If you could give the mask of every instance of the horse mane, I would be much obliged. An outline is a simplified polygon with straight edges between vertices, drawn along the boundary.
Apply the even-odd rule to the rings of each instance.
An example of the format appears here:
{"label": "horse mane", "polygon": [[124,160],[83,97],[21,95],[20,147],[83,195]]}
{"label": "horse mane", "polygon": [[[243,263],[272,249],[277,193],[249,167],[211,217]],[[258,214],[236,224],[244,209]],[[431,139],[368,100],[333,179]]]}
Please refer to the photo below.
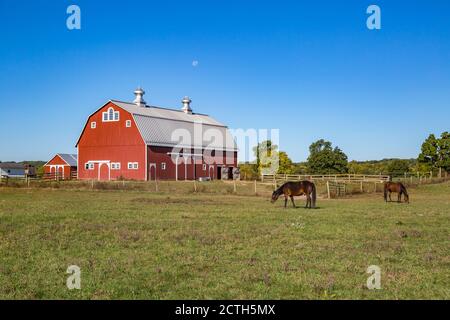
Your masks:
{"label": "horse mane", "polygon": [[283,192],[283,187],[288,183],[285,183],[282,185],[274,191],[274,194],[279,195],[281,195]]}
{"label": "horse mane", "polygon": [[403,191],[405,195],[408,196],[409,196],[406,188],[403,184],[404,183],[399,183],[401,187],[402,193]]}

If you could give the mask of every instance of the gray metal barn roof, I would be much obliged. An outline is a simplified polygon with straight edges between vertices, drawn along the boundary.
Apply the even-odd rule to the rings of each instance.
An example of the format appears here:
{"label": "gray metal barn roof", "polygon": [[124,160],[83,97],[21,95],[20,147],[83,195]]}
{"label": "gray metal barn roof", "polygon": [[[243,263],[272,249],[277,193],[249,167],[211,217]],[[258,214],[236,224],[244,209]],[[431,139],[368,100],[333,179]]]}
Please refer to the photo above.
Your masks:
{"label": "gray metal barn roof", "polygon": [[232,151],[236,151],[237,147],[233,137],[226,126],[207,115],[194,113],[190,114],[182,111],[151,106],[149,107],[140,107],[133,103],[128,103],[115,100],[110,100],[116,105],[131,113],[144,140],[149,145],[174,147],[172,146],[218,149]]}
{"label": "gray metal barn roof", "polygon": [[77,165],[77,155],[75,154],[66,154],[58,153],[57,155],[61,157],[68,165],[76,167]]}
{"label": "gray metal barn roof", "polygon": [[9,162],[0,162],[0,168],[3,169],[25,169],[25,165],[21,163]]}

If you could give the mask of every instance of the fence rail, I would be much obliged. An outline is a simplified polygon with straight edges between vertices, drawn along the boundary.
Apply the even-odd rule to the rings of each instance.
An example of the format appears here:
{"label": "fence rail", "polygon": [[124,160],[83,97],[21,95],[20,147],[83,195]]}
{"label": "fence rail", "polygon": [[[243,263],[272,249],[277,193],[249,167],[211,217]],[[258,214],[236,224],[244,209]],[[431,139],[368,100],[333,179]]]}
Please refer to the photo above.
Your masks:
{"label": "fence rail", "polygon": [[[228,180],[203,182],[197,181],[174,181],[168,180],[146,181],[120,180],[108,181],[86,180],[66,179],[62,180],[54,179],[43,179],[42,176],[31,178],[6,178],[0,179],[0,188],[6,187],[13,188],[48,188],[106,190],[119,190],[144,191],[175,194],[192,193],[229,194],[242,195],[251,195],[269,197],[276,188],[283,183],[285,178],[304,179],[306,176],[306,180],[313,178],[316,185],[317,192],[320,197],[337,198],[356,194],[381,192],[383,183],[380,183],[380,176],[371,176],[371,178],[375,177],[378,179],[372,180],[367,180],[368,175],[366,175],[366,181],[358,181],[355,176],[349,183],[347,175],[306,175],[301,176],[297,175],[281,175],[282,179],[277,181],[272,175],[270,180],[266,175],[263,182],[255,180],[251,181],[239,180],[226,181]],[[450,177],[444,178],[437,178],[420,179],[415,178],[411,184],[410,178],[394,179],[397,181],[402,181],[407,187],[433,183],[439,183],[448,181]],[[337,181],[324,179],[337,176]],[[344,178],[348,180],[339,181]]]}
{"label": "fence rail", "polygon": [[38,179],[49,180],[73,180],[77,179],[77,171],[72,171],[69,177],[66,177],[60,172],[45,173],[41,176],[37,177]]}
{"label": "fence rail", "polygon": [[344,183],[331,181],[327,181],[326,183],[327,191],[327,196],[329,199],[333,196],[334,197],[338,197],[345,196],[347,191],[346,184]]}
{"label": "fence rail", "polygon": [[389,181],[390,177],[387,175],[373,175],[351,174],[346,174],[324,175],[301,175],[279,174],[265,174],[261,175],[261,182],[267,181],[265,182],[276,181],[276,182],[283,181],[298,181],[302,180],[317,181],[330,181],[343,183],[345,182],[349,183],[356,182],[374,182],[383,183]]}

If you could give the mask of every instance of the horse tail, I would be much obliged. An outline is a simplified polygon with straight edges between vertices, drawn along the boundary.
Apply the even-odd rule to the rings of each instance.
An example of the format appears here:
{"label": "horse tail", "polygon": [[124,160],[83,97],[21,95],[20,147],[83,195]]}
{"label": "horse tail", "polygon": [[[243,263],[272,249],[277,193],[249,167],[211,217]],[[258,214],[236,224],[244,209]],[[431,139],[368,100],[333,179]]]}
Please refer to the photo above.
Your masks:
{"label": "horse tail", "polygon": [[388,189],[387,182],[384,186],[384,199],[387,203],[387,197]]}
{"label": "horse tail", "polygon": [[316,204],[316,199],[317,197],[316,192],[316,188],[314,183],[312,183],[312,193],[311,197],[312,201],[312,208],[315,208]]}

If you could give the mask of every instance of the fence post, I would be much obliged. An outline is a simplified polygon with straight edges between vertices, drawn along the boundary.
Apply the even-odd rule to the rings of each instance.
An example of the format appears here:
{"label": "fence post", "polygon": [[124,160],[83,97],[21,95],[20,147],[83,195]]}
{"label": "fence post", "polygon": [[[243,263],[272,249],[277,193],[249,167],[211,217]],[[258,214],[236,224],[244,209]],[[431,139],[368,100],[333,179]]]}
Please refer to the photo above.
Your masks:
{"label": "fence post", "polygon": [[375,189],[374,187],[374,193],[378,192],[377,191],[377,182],[375,182],[374,185]]}
{"label": "fence post", "polygon": [[329,200],[331,198],[330,191],[330,187],[329,182],[328,180],[326,184],[327,188],[327,194]]}
{"label": "fence post", "polygon": [[256,196],[257,193],[257,183],[255,178],[254,183],[254,192]]}
{"label": "fence post", "polygon": [[361,181],[360,184],[360,190],[362,194],[364,192],[363,187],[363,181]]}
{"label": "fence post", "polygon": [[94,181],[95,180],[91,179],[91,189],[94,189]]}
{"label": "fence post", "polygon": [[235,192],[236,194],[236,181],[234,178],[233,183],[234,194]]}
{"label": "fence post", "polygon": [[197,188],[196,181],[195,179],[193,180],[194,184],[194,192],[197,192]]}

